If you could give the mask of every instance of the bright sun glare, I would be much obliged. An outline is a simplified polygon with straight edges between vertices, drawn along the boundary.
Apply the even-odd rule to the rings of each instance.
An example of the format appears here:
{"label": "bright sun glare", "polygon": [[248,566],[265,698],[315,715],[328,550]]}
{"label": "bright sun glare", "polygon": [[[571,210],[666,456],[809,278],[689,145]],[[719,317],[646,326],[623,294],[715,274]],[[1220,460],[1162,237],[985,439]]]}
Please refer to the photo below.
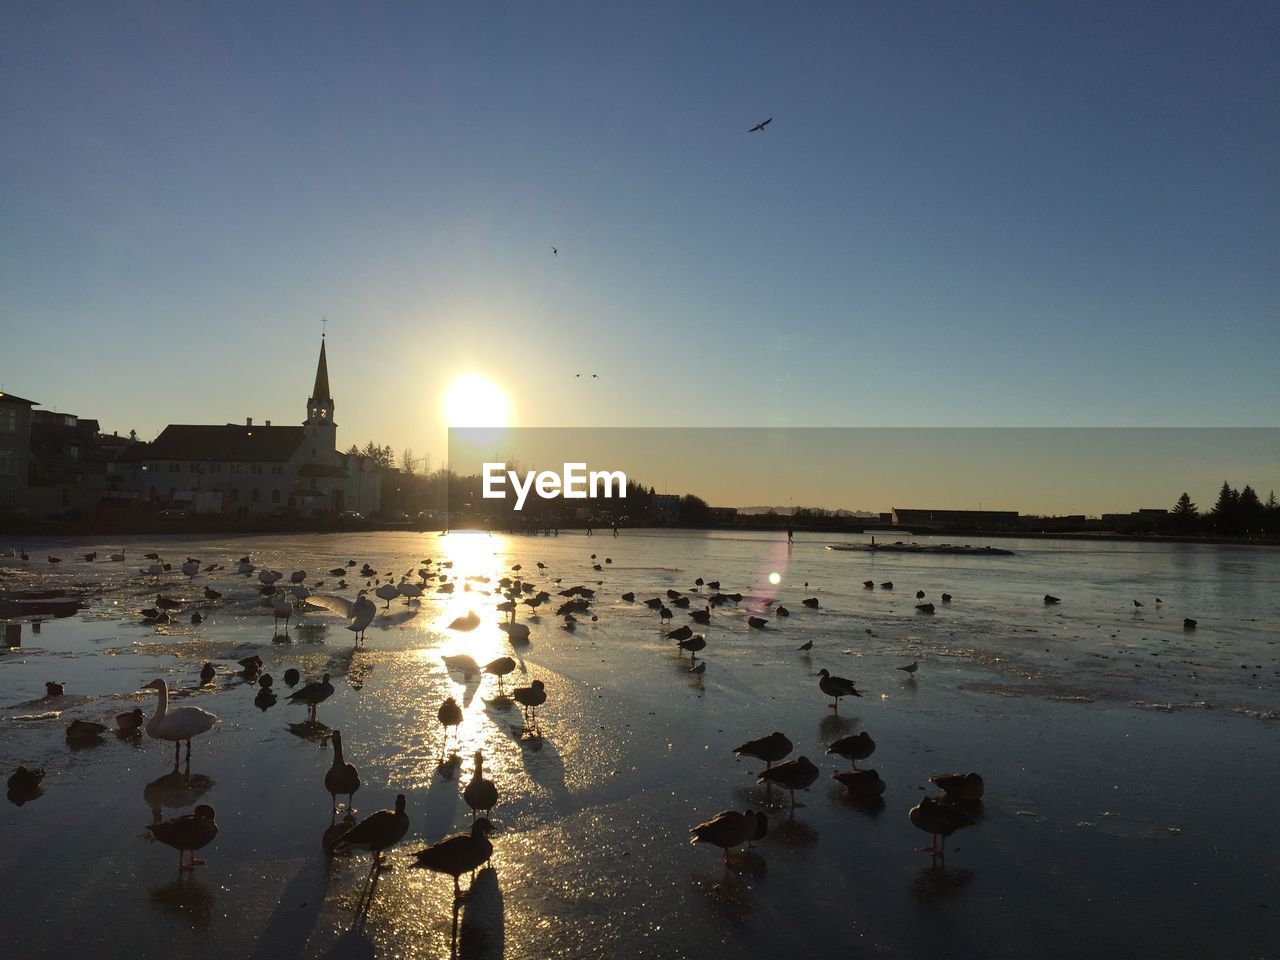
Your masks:
{"label": "bright sun glare", "polygon": [[510,414],[510,404],[506,392],[492,380],[479,374],[471,373],[459,378],[450,385],[445,398],[445,413],[447,426],[468,428],[487,427],[503,427],[508,425]]}

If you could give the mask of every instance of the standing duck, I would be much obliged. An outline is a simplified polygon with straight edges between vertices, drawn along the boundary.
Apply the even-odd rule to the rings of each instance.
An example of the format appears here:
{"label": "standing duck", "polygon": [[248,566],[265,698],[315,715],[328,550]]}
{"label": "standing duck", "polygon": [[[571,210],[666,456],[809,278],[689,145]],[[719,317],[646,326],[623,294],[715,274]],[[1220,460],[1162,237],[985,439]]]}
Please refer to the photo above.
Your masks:
{"label": "standing duck", "polygon": [[928,780],[943,790],[948,801],[957,802],[975,802],[982,799],[984,792],[984,782],[982,776],[974,771],[966,773],[953,773],[931,776]]}
{"label": "standing duck", "polygon": [[495,785],[483,777],[483,758],[481,750],[477,750],[474,755],[474,768],[472,778],[463,792],[463,799],[473,812],[473,819],[481,810],[487,816],[498,800],[498,793]]}
{"label": "standing duck", "polygon": [[441,705],[437,714],[440,724],[444,727],[445,735],[444,743],[442,747],[442,758],[447,755],[451,726],[456,733],[463,719],[463,712],[461,708],[453,697],[449,697]]}
{"label": "standing duck", "polygon": [[515,660],[508,656],[502,656],[484,665],[483,672],[498,677],[499,695],[504,695],[504,677],[515,670],[517,665]]}
{"label": "standing duck", "polygon": [[209,730],[220,720],[217,716],[200,708],[187,706],[168,710],[168,690],[166,680],[156,678],[144,687],[158,690],[159,697],[156,711],[146,725],[145,729],[152,738],[170,740],[175,743],[175,770],[178,766],[180,745],[184,740],[187,744],[186,760],[189,766],[192,738]]}
{"label": "standing duck", "polygon": [[406,799],[402,793],[396,797],[395,810],[379,810],[365,818],[340,837],[336,845],[336,850],[353,849],[368,849],[374,853],[374,870],[380,868],[383,852],[396,844],[406,835],[409,825],[409,819],[405,811]]}
{"label": "standing duck", "polygon": [[216,670],[210,662],[205,662],[199,674],[202,685],[210,685],[216,676]]}
{"label": "standing duck", "polygon": [[64,684],[55,682],[45,682],[46,692],[45,699],[63,696],[65,692]]}
{"label": "standing duck", "polygon": [[752,757],[766,762],[766,769],[771,768],[773,763],[783,760],[793,750],[793,743],[782,733],[776,731],[766,736],[750,740],[732,750],[736,755]]}
{"label": "standing duck", "polygon": [[864,803],[874,802],[880,798],[885,791],[885,784],[876,771],[871,769],[855,769],[851,771],[835,773],[832,778],[846,787],[850,799]]}
{"label": "standing duck", "polygon": [[140,707],[132,710],[119,713],[115,716],[117,735],[123,739],[140,735],[141,727],[146,717]]}
{"label": "standing duck", "polygon": [[838,712],[839,699],[845,696],[862,697],[856,689],[853,682],[845,678],[831,675],[826,668],[819,671],[819,685],[822,692],[833,697],[832,708]]}
{"label": "standing duck", "polygon": [[[957,830],[972,823],[972,819],[960,809],[950,803],[925,796],[909,813],[910,822],[919,829],[932,835],[932,844],[922,850],[938,856],[945,856],[945,839]],[[942,844],[938,843],[938,836],[942,836]]]}
{"label": "standing duck", "polygon": [[754,812],[749,809],[744,812],[733,810],[723,811],[708,820],[690,827],[691,844],[706,843],[721,847],[724,852],[725,863],[728,864],[730,850],[747,842],[755,834],[757,823]]}
{"label": "standing duck", "polygon": [[337,806],[336,796],[340,794],[348,796],[347,810],[350,814],[353,795],[360,787],[358,772],[354,765],[344,760],[341,732],[334,729],[332,736],[334,755],[333,763],[325,775],[324,782],[325,788],[331,794],[333,815],[336,816]]}
{"label": "standing duck", "polygon": [[536,712],[538,707],[545,703],[547,697],[543,681],[534,679],[529,686],[516,688],[513,692],[513,698],[524,707],[525,727],[527,729],[537,729],[537,719]]}
{"label": "standing duck", "polygon": [[[203,865],[205,861],[195,858],[194,852],[209,844],[215,837],[218,831],[214,807],[202,804],[196,807],[193,813],[162,822],[148,825],[147,828],[157,840],[179,850],[179,874],[186,870],[193,870],[195,866]],[[184,854],[189,851],[192,855],[190,862],[184,865]]]}
{"label": "standing duck", "polygon": [[465,872],[472,873],[491,858],[493,850],[488,834],[492,828],[487,818],[479,818],[474,821],[471,832],[453,835],[427,847],[417,853],[417,865],[431,871],[452,875],[455,885],[455,899],[460,897],[460,875]]}
{"label": "standing duck", "polygon": [[318,704],[329,698],[334,692],[334,688],[330,680],[330,674],[324,673],[322,681],[309,683],[294,693],[290,695],[289,700],[293,703],[301,703],[308,706],[310,710],[310,721],[314,724],[316,720],[316,712]]}
{"label": "standing duck", "polygon": [[832,743],[827,750],[827,754],[833,754],[851,760],[853,769],[857,770],[857,761],[867,759],[875,752],[876,744],[869,734],[864,731],[856,734],[843,737]]}
{"label": "standing duck", "polygon": [[801,756],[795,760],[784,762],[763,772],[758,776],[757,781],[763,783],[776,783],[790,791],[792,807],[796,806],[794,791],[806,789],[818,778],[819,770],[807,757]]}
{"label": "standing duck", "polygon": [[100,743],[102,735],[108,730],[104,725],[94,722],[76,719],[67,727],[65,735],[67,743],[74,746],[92,745]]}

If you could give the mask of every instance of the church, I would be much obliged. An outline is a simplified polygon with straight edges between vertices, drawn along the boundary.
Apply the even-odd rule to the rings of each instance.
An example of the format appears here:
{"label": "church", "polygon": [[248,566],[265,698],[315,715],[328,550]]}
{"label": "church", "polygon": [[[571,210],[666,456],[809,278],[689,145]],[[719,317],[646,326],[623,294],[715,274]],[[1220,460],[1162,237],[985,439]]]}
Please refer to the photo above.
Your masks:
{"label": "church", "polygon": [[274,426],[269,420],[257,425],[249,417],[243,425],[168,425],[153,442],[132,444],[114,465],[122,488],[135,491],[138,499],[197,512],[233,515],[298,513],[305,516],[357,512],[369,517],[380,509],[382,475],[369,457],[338,452],[334,403],[330,390],[323,336],[314,384],[306,405],[306,418],[300,426]]}

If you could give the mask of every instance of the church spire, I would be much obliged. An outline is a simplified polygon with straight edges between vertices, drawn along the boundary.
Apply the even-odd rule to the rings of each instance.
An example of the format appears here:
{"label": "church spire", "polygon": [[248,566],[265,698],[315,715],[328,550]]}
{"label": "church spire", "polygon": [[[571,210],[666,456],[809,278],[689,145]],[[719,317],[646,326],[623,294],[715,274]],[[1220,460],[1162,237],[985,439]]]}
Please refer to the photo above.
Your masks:
{"label": "church spire", "polygon": [[331,401],[325,349],[325,340],[322,334],[322,342],[312,396],[312,404],[324,401]]}

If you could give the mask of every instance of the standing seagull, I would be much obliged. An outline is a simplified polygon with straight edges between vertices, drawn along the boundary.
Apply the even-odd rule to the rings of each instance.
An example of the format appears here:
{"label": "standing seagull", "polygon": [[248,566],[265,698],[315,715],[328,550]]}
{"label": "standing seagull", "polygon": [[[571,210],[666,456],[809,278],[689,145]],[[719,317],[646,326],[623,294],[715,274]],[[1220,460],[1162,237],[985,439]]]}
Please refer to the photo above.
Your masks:
{"label": "standing seagull", "polygon": [[353,602],[337,595],[318,594],[310,596],[307,601],[308,606],[327,609],[346,619],[346,628],[354,633],[357,643],[363,641],[365,630],[377,614],[376,605],[361,591]]}
{"label": "standing seagull", "polygon": [[757,123],[754,127],[750,128],[748,132],[763,132],[768,124],[772,122],[772,116],[765,121]]}

